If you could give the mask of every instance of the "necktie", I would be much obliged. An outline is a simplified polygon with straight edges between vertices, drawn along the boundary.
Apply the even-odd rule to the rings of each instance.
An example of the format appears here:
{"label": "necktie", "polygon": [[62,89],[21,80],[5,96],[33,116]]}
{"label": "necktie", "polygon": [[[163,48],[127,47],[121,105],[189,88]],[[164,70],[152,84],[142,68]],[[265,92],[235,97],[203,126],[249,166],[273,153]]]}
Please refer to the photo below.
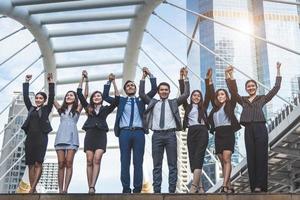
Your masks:
{"label": "necktie", "polygon": [[161,105],[161,109],[160,120],[159,126],[162,130],[164,128],[165,120],[165,101],[164,99]]}
{"label": "necktie", "polygon": [[134,115],[134,98],[130,98],[131,102],[131,111],[130,120],[129,127],[132,127],[133,123]]}

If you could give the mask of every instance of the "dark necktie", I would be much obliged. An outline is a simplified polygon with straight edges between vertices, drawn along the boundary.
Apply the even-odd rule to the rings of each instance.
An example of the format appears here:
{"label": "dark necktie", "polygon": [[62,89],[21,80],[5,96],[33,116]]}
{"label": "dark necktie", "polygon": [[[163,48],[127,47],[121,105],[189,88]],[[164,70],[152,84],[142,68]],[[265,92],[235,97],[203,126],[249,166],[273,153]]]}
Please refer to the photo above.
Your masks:
{"label": "dark necktie", "polygon": [[160,120],[159,126],[162,130],[164,128],[165,120],[165,100],[163,100],[161,105],[161,109]]}
{"label": "dark necktie", "polygon": [[131,102],[131,111],[130,120],[129,127],[132,127],[133,123],[134,115],[134,98],[130,98]]}

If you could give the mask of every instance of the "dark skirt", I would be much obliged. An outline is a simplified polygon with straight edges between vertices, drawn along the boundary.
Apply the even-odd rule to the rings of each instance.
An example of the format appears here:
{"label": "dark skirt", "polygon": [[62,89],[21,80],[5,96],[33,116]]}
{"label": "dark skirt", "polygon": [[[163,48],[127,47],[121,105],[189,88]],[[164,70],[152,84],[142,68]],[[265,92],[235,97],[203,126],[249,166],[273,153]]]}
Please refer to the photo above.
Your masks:
{"label": "dark skirt", "polygon": [[221,154],[224,150],[228,150],[232,151],[232,153],[234,152],[235,140],[235,135],[232,126],[219,126],[221,127],[216,127],[215,132],[215,148],[216,154]]}
{"label": "dark skirt", "polygon": [[190,166],[192,172],[196,169],[202,169],[206,150],[208,143],[208,131],[206,126],[204,125],[195,125],[189,127],[187,137],[187,143],[189,156]]}
{"label": "dark skirt", "polygon": [[27,137],[25,141],[25,164],[28,165],[34,165],[36,161],[37,162],[41,164],[44,162],[44,158],[46,153],[48,142],[48,135],[44,133],[39,133],[35,134],[31,134],[37,136],[39,136],[38,138],[34,137],[30,137],[32,136],[30,135],[27,135]]}
{"label": "dark skirt", "polygon": [[91,129],[88,129],[86,132],[85,138],[84,141],[84,152],[88,151],[87,150],[95,152],[97,149],[101,149],[105,151],[103,152],[106,152],[107,140],[107,133],[106,131],[95,128]]}

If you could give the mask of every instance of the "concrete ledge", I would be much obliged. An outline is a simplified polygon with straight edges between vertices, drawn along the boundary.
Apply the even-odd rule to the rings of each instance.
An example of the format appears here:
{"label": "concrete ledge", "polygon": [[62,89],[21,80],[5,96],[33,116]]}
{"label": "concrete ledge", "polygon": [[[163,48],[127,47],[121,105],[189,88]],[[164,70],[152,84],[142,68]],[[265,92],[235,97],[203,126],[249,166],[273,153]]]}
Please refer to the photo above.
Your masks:
{"label": "concrete ledge", "polygon": [[26,194],[0,194],[0,200],[84,200],[82,199],[89,200],[183,200],[242,200],[300,200],[300,194],[244,194],[223,195],[217,194],[97,194],[93,195],[85,194],[68,194],[64,195],[56,194],[36,194],[32,195]]}

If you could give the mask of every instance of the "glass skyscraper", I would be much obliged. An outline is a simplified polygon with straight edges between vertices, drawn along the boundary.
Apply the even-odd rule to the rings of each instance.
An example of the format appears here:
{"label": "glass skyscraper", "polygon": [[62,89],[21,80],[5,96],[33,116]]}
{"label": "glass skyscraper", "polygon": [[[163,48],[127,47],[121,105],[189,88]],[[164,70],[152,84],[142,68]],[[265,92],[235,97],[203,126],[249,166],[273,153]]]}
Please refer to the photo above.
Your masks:
{"label": "glass skyscraper", "polygon": [[[231,63],[237,68],[252,78],[258,80],[269,88],[273,86],[275,82],[276,70],[276,61],[282,62],[282,74],[283,78],[282,87],[279,93],[284,99],[289,100],[294,95],[299,93],[300,83],[300,56],[284,50],[230,29],[203,18],[199,18],[191,13],[187,13],[187,33],[208,48]],[[300,52],[300,8],[296,6],[269,2],[260,0],[187,0],[186,8],[214,19],[229,26],[235,27],[249,33],[256,35],[294,50]],[[206,72],[209,67],[213,67],[215,88],[227,88],[225,81],[224,70],[228,65],[204,48],[188,41],[188,64],[193,71],[198,74],[204,79]],[[245,155],[243,135],[241,130],[236,136],[236,151],[233,157],[233,163],[237,164]],[[266,112],[268,118],[272,117],[282,106],[284,102],[276,97],[267,105]],[[236,71],[235,76],[237,80],[240,95],[245,95],[244,82],[250,78]],[[200,89],[205,92],[205,84],[192,76],[191,81],[192,89]],[[211,178],[217,181],[219,172],[213,172],[209,156],[206,160],[206,165],[210,166],[208,171]],[[210,137],[209,147],[213,152],[214,146],[213,137]],[[237,106],[236,112],[238,119],[241,108]],[[260,87],[258,93],[268,92]]]}

